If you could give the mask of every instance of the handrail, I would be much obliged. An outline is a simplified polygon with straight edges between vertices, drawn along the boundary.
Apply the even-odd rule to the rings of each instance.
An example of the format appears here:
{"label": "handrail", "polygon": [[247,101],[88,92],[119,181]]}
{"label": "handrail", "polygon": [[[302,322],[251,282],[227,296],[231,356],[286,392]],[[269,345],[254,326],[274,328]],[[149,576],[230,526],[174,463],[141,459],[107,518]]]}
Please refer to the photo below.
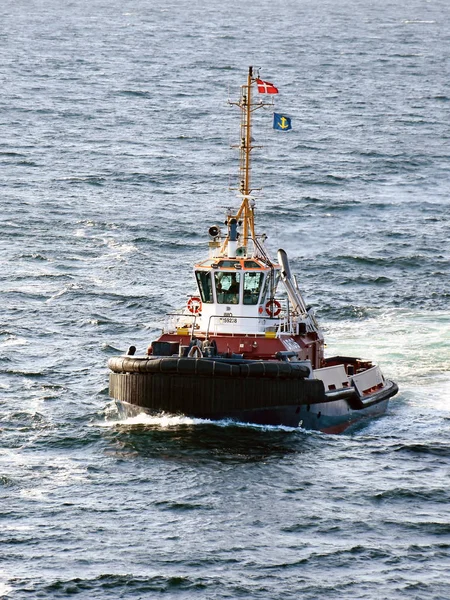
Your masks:
{"label": "handrail", "polygon": [[[267,321],[277,321],[281,322],[282,319],[281,319],[277,317],[265,317],[259,316],[255,317],[251,316],[241,316],[233,315],[232,319],[255,319]],[[228,318],[222,314],[223,315],[210,315],[209,319],[208,320],[208,325],[206,331],[206,338],[208,338],[209,332],[211,325],[211,320],[215,318]]]}
{"label": "handrail", "polygon": [[[231,318],[238,320],[262,320],[265,322],[271,322],[275,324],[277,329],[277,333],[295,333],[295,326],[292,318],[292,314],[283,317],[255,316],[242,316],[234,315]],[[199,315],[181,313],[179,312],[172,312],[170,313],[166,313],[166,317],[183,317],[183,319],[189,318],[193,320],[193,329],[194,329],[196,320]],[[212,319],[220,319],[227,318],[227,316],[222,314],[216,314],[214,315],[210,315],[208,319],[208,323],[205,334],[207,338],[212,327]]]}

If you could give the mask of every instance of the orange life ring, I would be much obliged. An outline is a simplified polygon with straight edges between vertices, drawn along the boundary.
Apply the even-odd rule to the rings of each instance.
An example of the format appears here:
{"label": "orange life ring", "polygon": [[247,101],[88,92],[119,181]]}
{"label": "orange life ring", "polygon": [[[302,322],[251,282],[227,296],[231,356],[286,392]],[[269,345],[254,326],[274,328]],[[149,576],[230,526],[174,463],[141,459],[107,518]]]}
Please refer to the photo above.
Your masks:
{"label": "orange life ring", "polygon": [[269,300],[266,304],[265,307],[267,314],[271,317],[275,317],[279,315],[281,311],[281,306],[280,302],[275,299],[271,299],[273,300]]}
{"label": "orange life ring", "polygon": [[190,297],[187,303],[187,308],[190,313],[195,314],[199,314],[201,311],[202,307],[202,303],[200,298],[196,296]]}

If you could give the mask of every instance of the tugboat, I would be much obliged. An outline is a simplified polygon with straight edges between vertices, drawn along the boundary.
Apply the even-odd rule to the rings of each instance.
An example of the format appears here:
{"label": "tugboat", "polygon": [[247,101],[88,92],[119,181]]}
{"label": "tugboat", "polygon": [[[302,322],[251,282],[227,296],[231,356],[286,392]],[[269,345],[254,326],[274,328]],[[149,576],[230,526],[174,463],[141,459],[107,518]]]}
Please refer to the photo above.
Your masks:
{"label": "tugboat", "polygon": [[[111,396],[125,411],[179,414],[213,420],[228,419],[251,424],[297,427],[331,433],[340,433],[359,420],[380,415],[386,411],[389,399],[398,392],[397,385],[384,377],[379,367],[368,360],[342,356],[324,357],[324,337],[312,308],[307,306],[290,267],[286,251],[279,249],[276,261],[271,258],[265,245],[266,235],[256,234],[254,215],[255,201],[251,184],[252,112],[266,104],[254,98],[254,88],[263,93],[278,93],[274,85],[256,78],[250,66],[246,83],[241,86],[240,100],[234,104],[241,109],[239,194],[241,202],[237,212],[227,212],[224,231],[216,224],[209,228],[209,256],[193,266],[198,291],[189,296],[185,307],[167,316],[162,335],[151,343],[145,355],[137,356],[133,345],[125,355],[109,359]],[[276,294],[280,283],[285,292],[284,299]]]}

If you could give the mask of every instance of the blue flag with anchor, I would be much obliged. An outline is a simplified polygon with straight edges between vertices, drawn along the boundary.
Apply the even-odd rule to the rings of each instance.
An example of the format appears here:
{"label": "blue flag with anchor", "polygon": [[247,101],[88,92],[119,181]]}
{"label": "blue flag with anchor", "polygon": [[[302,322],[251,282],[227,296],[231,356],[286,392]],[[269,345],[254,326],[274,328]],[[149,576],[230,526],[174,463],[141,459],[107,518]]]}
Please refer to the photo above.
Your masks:
{"label": "blue flag with anchor", "polygon": [[286,131],[292,129],[291,122],[291,118],[277,113],[274,113],[274,115],[273,128],[277,130]]}

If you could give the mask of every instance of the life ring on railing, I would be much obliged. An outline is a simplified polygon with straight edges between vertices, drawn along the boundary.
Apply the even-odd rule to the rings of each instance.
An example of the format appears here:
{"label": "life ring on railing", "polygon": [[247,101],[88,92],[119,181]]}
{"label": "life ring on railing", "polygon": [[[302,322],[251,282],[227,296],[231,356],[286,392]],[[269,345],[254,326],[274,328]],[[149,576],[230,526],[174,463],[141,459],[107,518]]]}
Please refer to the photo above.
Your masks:
{"label": "life ring on railing", "polygon": [[190,313],[195,314],[199,314],[201,311],[202,307],[202,303],[200,298],[196,296],[190,297],[187,303],[187,308]]}
{"label": "life ring on railing", "polygon": [[275,299],[271,299],[266,303],[265,307],[267,314],[271,317],[275,317],[279,315],[281,311],[281,306],[280,302]]}

